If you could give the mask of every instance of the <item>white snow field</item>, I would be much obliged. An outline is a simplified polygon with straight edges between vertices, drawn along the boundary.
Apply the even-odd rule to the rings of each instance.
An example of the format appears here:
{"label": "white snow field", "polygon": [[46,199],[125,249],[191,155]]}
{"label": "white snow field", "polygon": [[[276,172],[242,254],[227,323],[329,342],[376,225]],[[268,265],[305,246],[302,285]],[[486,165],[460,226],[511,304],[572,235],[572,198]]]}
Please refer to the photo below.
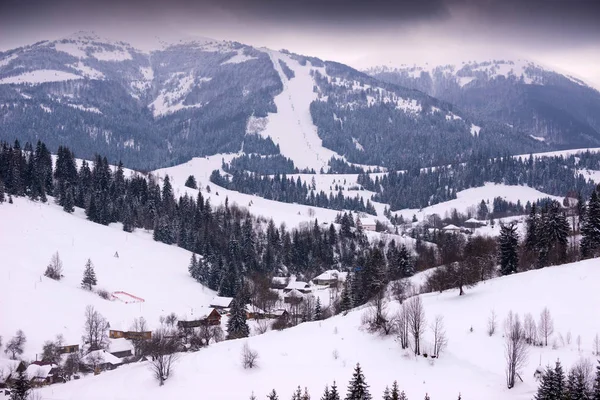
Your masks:
{"label": "white snow field", "polygon": [[[320,322],[307,323],[287,330],[239,340],[217,343],[196,353],[182,354],[174,369],[173,375],[162,388],[154,381],[147,362],[127,365],[115,370],[64,384],[50,386],[40,391],[42,398],[67,400],[118,399],[159,399],[186,398],[201,391],[200,398],[215,400],[246,399],[253,392],[261,400],[274,387],[282,400],[288,398],[297,385],[308,388],[313,398],[319,398],[325,385],[336,381],[343,397],[355,363],[360,362],[374,398],[380,398],[384,388],[396,379],[410,399],[422,399],[427,391],[433,400],[455,399],[460,391],[464,400],[531,400],[537,387],[533,374],[538,365],[553,364],[558,358],[567,369],[583,357],[595,363],[592,353],[593,336],[600,331],[600,321],[589,312],[600,309],[600,296],[597,290],[600,273],[596,259],[582,262],[499,278],[482,283],[459,297],[456,290],[422,296],[428,324],[438,315],[443,315],[448,337],[448,349],[436,360],[415,357],[407,351],[403,351],[393,337],[381,337],[362,332],[359,328],[363,309]],[[502,336],[503,321],[510,309],[522,316],[530,311],[537,320],[542,309],[547,306],[554,318],[555,332],[548,347],[529,347],[528,363],[520,375],[524,379],[511,390],[506,389],[504,370],[504,344]],[[239,353],[246,342],[260,354],[257,369],[243,370]],[[487,320],[492,309],[498,315],[498,332],[490,338],[486,332]],[[431,332],[427,329],[424,350],[430,350]],[[570,345],[561,341],[570,333],[573,339]],[[580,335],[581,349],[575,343]],[[396,305],[389,305],[390,312]]]}
{"label": "white snow field", "polygon": [[[172,312],[192,317],[194,309],[207,304],[215,293],[196,282],[190,277],[187,269],[191,253],[175,246],[170,246],[153,241],[151,233],[137,230],[133,233],[124,232],[120,223],[108,227],[87,221],[82,210],[77,209],[74,215],[67,214],[49,198],[49,204],[33,202],[23,198],[14,198],[14,204],[3,203],[0,207],[0,253],[4,255],[0,267],[0,278],[3,283],[0,293],[0,336],[11,338],[17,329],[22,329],[28,337],[24,357],[35,360],[35,354],[41,352],[44,341],[53,339],[56,334],[64,334],[66,344],[80,343],[86,305],[92,305],[115,327],[129,328],[134,318],[144,316],[151,326],[158,324],[158,317]],[[144,299],[143,303],[128,304],[118,301],[108,301],[80,288],[84,266],[89,257],[93,262],[98,281],[98,286],[111,292],[122,291]],[[58,251],[63,262],[64,278],[57,282],[42,276],[52,255]]]}

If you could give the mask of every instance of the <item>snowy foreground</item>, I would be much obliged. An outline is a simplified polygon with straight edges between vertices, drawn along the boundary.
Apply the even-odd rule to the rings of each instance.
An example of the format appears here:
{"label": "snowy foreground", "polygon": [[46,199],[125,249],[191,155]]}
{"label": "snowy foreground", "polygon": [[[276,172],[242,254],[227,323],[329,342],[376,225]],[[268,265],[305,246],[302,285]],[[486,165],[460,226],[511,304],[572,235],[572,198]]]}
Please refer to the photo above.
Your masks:
{"label": "snowy foreground", "polygon": [[[538,365],[552,363],[558,358],[568,367],[584,356],[592,359],[592,338],[600,329],[600,321],[590,317],[590,310],[600,309],[600,295],[596,290],[600,275],[596,259],[492,280],[468,291],[465,296],[459,297],[456,291],[424,295],[423,300],[428,321],[440,314],[444,316],[449,340],[447,351],[437,360],[416,358],[401,350],[394,338],[373,336],[359,329],[362,310],[320,322],[307,323],[288,330],[245,339],[218,343],[196,353],[182,355],[176,367],[174,376],[160,389],[153,380],[147,365],[142,363],[122,367],[116,370],[65,384],[51,386],[40,392],[45,399],[161,399],[184,398],[201,393],[201,399],[246,399],[253,390],[260,400],[274,387],[283,399],[288,398],[296,385],[307,386],[314,399],[319,397],[325,385],[335,380],[344,391],[356,361],[361,363],[373,394],[379,398],[385,386],[396,380],[410,399],[421,399],[427,391],[432,399],[455,399],[460,391],[463,399],[532,399],[537,385],[532,375]],[[501,332],[489,337],[486,333],[487,319],[492,308],[498,314],[501,331],[502,320],[510,309],[522,315],[528,311],[537,316],[544,306],[549,306],[555,321],[555,333],[551,341],[557,341],[557,348],[530,348],[529,363],[521,375],[524,381],[511,390],[505,388],[503,344]],[[240,361],[240,349],[246,341],[260,353],[259,368],[244,371]],[[569,331],[574,339],[572,344],[560,344],[559,335],[566,337]],[[577,351],[576,338],[581,335],[581,351]]]}
{"label": "snowy foreground", "polygon": [[[455,399],[460,391],[463,399],[531,399],[537,386],[532,374],[538,365],[552,363],[559,357],[567,368],[583,357],[592,358],[592,340],[600,330],[600,321],[589,313],[600,308],[600,295],[597,290],[600,274],[597,259],[495,279],[481,284],[459,297],[457,291],[422,295],[428,323],[438,315],[444,315],[449,344],[439,360],[416,358],[402,350],[394,338],[375,336],[359,330],[363,309],[320,322],[307,323],[285,331],[215,344],[196,353],[182,354],[170,379],[159,389],[146,363],[137,363],[68,383],[49,386],[39,391],[43,399],[159,399],[184,398],[196,394],[205,399],[246,399],[253,391],[260,400],[274,387],[283,399],[289,398],[296,385],[307,386],[314,399],[319,397],[325,385],[335,380],[344,389],[356,363],[360,361],[374,395],[379,397],[386,386],[397,380],[410,399],[421,399],[427,391],[432,399]],[[42,342],[62,332],[67,340],[79,343],[86,305],[93,304],[111,323],[128,325],[135,317],[143,315],[154,325],[160,316],[172,311],[184,315],[209,302],[213,293],[192,280],[187,273],[188,251],[154,242],[149,234],[141,231],[131,234],[123,233],[118,225],[106,227],[85,221],[82,215],[68,215],[57,207],[16,199],[14,204],[0,207],[1,233],[0,250],[5,257],[0,269],[5,284],[0,295],[1,335],[8,338],[20,327],[29,336],[24,357],[30,358],[40,351]],[[529,363],[521,375],[524,381],[510,391],[505,388],[502,322],[510,309],[522,315],[530,311],[536,319],[546,305],[555,319],[555,332],[551,341],[557,348],[530,348]],[[129,304],[109,302],[79,288],[83,267],[88,257],[94,262],[100,287],[113,291],[122,290],[145,299],[144,303]],[[40,278],[51,254],[59,250],[65,268],[63,281],[56,282]],[[243,370],[239,351],[246,341],[260,353],[259,368]],[[490,338],[486,332],[487,319],[493,308],[498,316],[500,332]],[[428,329],[424,349],[429,350],[431,335]],[[389,311],[394,313],[395,305],[390,304]],[[580,352],[576,341],[581,336]]]}

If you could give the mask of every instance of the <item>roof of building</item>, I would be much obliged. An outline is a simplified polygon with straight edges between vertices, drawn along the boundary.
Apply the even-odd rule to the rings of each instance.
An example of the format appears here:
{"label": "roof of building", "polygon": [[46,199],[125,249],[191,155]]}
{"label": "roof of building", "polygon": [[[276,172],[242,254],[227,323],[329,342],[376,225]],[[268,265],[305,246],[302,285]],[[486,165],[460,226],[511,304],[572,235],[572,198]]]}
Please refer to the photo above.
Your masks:
{"label": "roof of building", "polygon": [[245,307],[246,312],[250,313],[259,314],[265,314],[265,311],[251,304],[247,304]]}
{"label": "roof of building", "polygon": [[465,223],[478,224],[484,225],[487,224],[483,221],[478,220],[474,218],[471,218],[466,221],[465,222]]}
{"label": "roof of building", "polygon": [[100,364],[109,363],[107,364],[115,365],[119,365],[123,363],[123,360],[111,354],[105,350],[97,350],[89,353],[85,356],[82,358],[82,362],[86,363],[87,362],[95,355],[99,355],[101,356],[103,360]]}
{"label": "roof of building", "polygon": [[46,379],[50,373],[51,370],[57,366],[56,364],[40,365],[35,364],[31,364],[26,368],[25,375],[30,379],[37,378]]}
{"label": "roof of building", "polygon": [[273,310],[272,315],[279,317],[287,313],[287,310],[283,309]]}
{"label": "roof of building", "polygon": [[295,289],[293,289],[288,293],[287,292],[286,297],[304,297],[304,295],[299,291]]}
{"label": "roof of building", "polygon": [[292,281],[294,282],[289,282],[286,288],[288,290],[304,290],[309,287],[309,284],[307,282],[297,281]]}
{"label": "roof of building", "polygon": [[452,224],[450,224],[446,226],[442,229],[445,230],[458,230],[462,229]]}
{"label": "roof of building", "polygon": [[109,339],[109,351],[112,353],[125,351],[129,350],[133,351],[134,347],[132,343],[128,340],[124,338],[119,338],[117,339]]}
{"label": "roof of building", "polygon": [[233,297],[228,297],[216,296],[211,300],[210,305],[211,307],[215,307],[228,308],[230,307],[232,302],[233,302]]}
{"label": "roof of building", "polygon": [[361,224],[364,226],[365,225],[376,225],[376,220],[373,218],[363,217],[359,219]]}
{"label": "roof of building", "polygon": [[318,276],[312,279],[315,280],[334,280],[336,279],[341,280],[345,280],[347,274],[346,272],[342,272],[332,269],[334,270],[328,270],[324,272]]}
{"label": "roof of building", "polygon": [[287,284],[287,283],[289,280],[289,278],[285,277],[273,277],[271,282],[274,284],[278,284],[282,285]]}

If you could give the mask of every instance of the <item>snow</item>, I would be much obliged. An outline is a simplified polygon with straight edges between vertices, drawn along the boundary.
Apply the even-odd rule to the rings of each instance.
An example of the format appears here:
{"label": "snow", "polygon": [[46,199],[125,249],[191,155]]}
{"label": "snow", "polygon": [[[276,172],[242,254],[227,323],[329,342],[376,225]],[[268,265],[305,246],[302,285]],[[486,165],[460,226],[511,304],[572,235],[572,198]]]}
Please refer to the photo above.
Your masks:
{"label": "snow", "polygon": [[355,146],[357,150],[362,151],[364,151],[364,147],[358,142],[358,140],[353,137],[352,136],[352,141]]}
{"label": "snow", "polygon": [[81,362],[90,364],[91,360],[101,358],[100,364],[108,363],[116,366],[122,364],[123,360],[113,355],[105,350],[95,350],[82,357]]}
{"label": "snow", "polygon": [[245,55],[242,51],[238,51],[238,53],[233,56],[229,59],[222,63],[222,65],[227,64],[237,64],[252,60],[257,59],[256,57]]}
{"label": "snow", "polygon": [[101,72],[95,69],[84,64],[84,63],[80,61],[78,62],[79,63],[67,65],[77,70],[83,74],[87,78],[99,80],[104,79],[104,74]]}
{"label": "snow", "polygon": [[76,104],[68,104],[68,106],[73,108],[88,112],[99,114],[102,114],[101,110],[100,110],[96,107],[87,107],[82,105]]}
{"label": "snow", "polygon": [[39,106],[47,113],[52,113],[52,109],[42,104]]}
{"label": "snow", "polygon": [[457,77],[459,86],[463,87],[475,80],[477,79],[474,77],[469,77],[459,76],[461,77]]}
{"label": "snow", "polygon": [[36,378],[40,378],[45,379],[53,368],[57,366],[54,364],[44,365],[30,364],[25,371],[25,375],[30,379]]}
{"label": "snow", "polygon": [[444,230],[449,231],[453,231],[460,230],[460,228],[455,225],[451,224],[444,226],[443,229]]}
{"label": "snow", "polygon": [[209,305],[212,307],[229,308],[234,298],[230,297],[215,296],[210,302]]}
{"label": "snow", "polygon": [[16,76],[7,77],[0,80],[0,84],[28,84],[33,85],[51,82],[58,82],[82,79],[82,77],[68,72],[56,70],[38,70],[34,71],[26,72]]}
{"label": "snow", "polygon": [[[584,148],[565,150],[554,151],[537,153],[533,153],[532,155],[534,158],[539,157],[570,157],[571,155],[575,155],[587,152],[596,153],[600,152],[600,147],[598,148]],[[531,154],[522,154],[518,155],[512,156],[520,159],[528,159]]]}
{"label": "snow", "polygon": [[341,272],[337,270],[327,270],[316,277],[312,279],[314,280],[329,280],[338,279],[344,281],[347,275],[347,272]]}
{"label": "snow", "polygon": [[17,54],[13,54],[1,60],[0,61],[0,68],[6,66],[12,61],[18,58],[18,56]]}
{"label": "snow", "polygon": [[132,60],[132,55],[126,50],[122,49],[112,50],[113,51],[104,50],[92,53],[93,57],[100,61],[115,62],[120,62],[130,60]]}
{"label": "snow", "polygon": [[530,136],[531,138],[537,141],[545,142],[544,141],[546,140],[544,139],[546,138],[537,136],[531,135]]}
{"label": "snow", "polygon": [[[539,364],[545,366],[560,358],[565,368],[569,368],[581,357],[592,359],[592,339],[600,329],[599,320],[589,317],[589,310],[600,308],[600,297],[596,288],[600,275],[594,259],[578,263],[534,271],[490,280],[466,291],[466,295],[458,297],[457,290],[421,295],[428,323],[437,315],[443,315],[448,341],[447,350],[436,360],[415,357],[401,350],[394,337],[379,337],[360,330],[362,309],[323,321],[308,323],[281,332],[275,331],[245,339],[221,342],[195,353],[182,354],[174,369],[174,375],[159,389],[152,377],[147,363],[136,363],[123,366],[116,370],[41,389],[41,395],[50,398],[91,400],[111,398],[158,400],[169,398],[182,398],[198,390],[198,377],[216,384],[203,386],[203,396],[212,400],[246,399],[253,391],[257,398],[263,398],[274,388],[282,398],[288,398],[298,384],[307,387],[313,398],[318,398],[326,385],[336,381],[343,395],[355,364],[360,362],[374,398],[379,398],[385,387],[395,380],[411,399],[421,399],[426,392],[434,399],[444,399],[461,394],[463,399],[509,400],[530,400],[538,386],[532,375]],[[521,374],[524,382],[510,390],[506,389],[504,371],[504,340],[502,336],[502,323],[510,309],[522,316],[529,311],[537,319],[543,307],[548,307],[554,319],[555,331],[552,341],[571,332],[573,337],[582,336],[582,350],[578,352],[576,344],[529,348],[528,362]],[[246,343],[260,354],[258,368],[251,370],[243,370],[240,360],[241,347]],[[486,334],[487,319],[492,309],[498,316],[498,333],[491,337]],[[423,348],[430,350],[431,333],[427,328]],[[395,313],[396,304],[390,304],[389,311]]]}
{"label": "snow", "polygon": [[120,338],[116,339],[109,339],[109,351],[112,353],[125,351],[130,350],[133,352],[134,348],[132,342],[124,338]]}
{"label": "snow", "polygon": [[[63,334],[66,343],[80,343],[86,305],[93,305],[114,326],[119,325],[128,328],[136,317],[144,316],[152,330],[157,327],[159,316],[174,312],[180,316],[193,316],[196,309],[214,297],[214,292],[197,283],[189,276],[188,267],[191,253],[175,246],[166,245],[153,241],[151,233],[139,230],[133,233],[125,233],[119,223],[108,226],[87,222],[83,210],[77,209],[73,215],[66,213],[49,198],[49,204],[36,203],[22,198],[14,198],[14,204],[0,204],[0,253],[5,255],[0,266],[0,275],[4,284],[0,296],[0,335],[5,338],[12,337],[17,329],[23,329],[27,337],[24,357],[35,360],[35,354],[41,352],[44,341],[52,339],[56,334]],[[144,299],[143,303],[126,304],[121,302],[104,300],[94,293],[81,289],[80,284],[85,264],[89,257],[93,262],[98,281],[98,286],[111,292],[124,291]],[[57,282],[44,277],[43,272],[51,257],[57,250],[63,263],[64,278]],[[7,299],[19,299],[18,307]],[[114,257],[116,251],[119,257]]]}
{"label": "snow", "polygon": [[597,170],[581,169],[577,171],[583,175],[585,179],[589,179],[593,180],[596,184],[600,184],[600,171]]}
{"label": "snow", "polygon": [[140,68],[140,71],[144,77],[147,81],[152,81],[154,78],[154,72],[152,68],[150,67],[144,67]]}
{"label": "snow", "polygon": [[470,131],[472,136],[479,136],[479,133],[482,127],[472,124],[471,125]]}
{"label": "snow", "polygon": [[[327,163],[332,157],[343,158],[333,151],[323,147],[322,141],[317,132],[317,128],[314,124],[310,112],[310,105],[318,96],[313,90],[315,83],[309,71],[314,68],[308,61],[305,66],[301,66],[296,60],[283,53],[265,50],[271,58],[275,70],[279,73],[283,86],[282,92],[275,97],[274,101],[278,112],[268,114],[268,121],[264,129],[260,134],[264,137],[270,137],[279,146],[282,155],[291,159],[298,168],[313,168],[318,172],[321,168],[328,169]],[[282,60],[295,72],[295,77],[292,81],[287,80],[278,60]]]}
{"label": "snow", "polygon": [[417,100],[413,99],[407,100],[409,99],[399,98],[397,102],[396,108],[404,111],[407,112],[416,114],[422,111],[422,108],[420,104],[418,104]]}
{"label": "snow", "polygon": [[84,59],[88,57],[86,53],[85,48],[80,47],[79,43],[67,42],[57,42],[55,45],[55,50],[66,53],[76,58],[80,59]]}
{"label": "snow", "polygon": [[527,186],[496,184],[487,182],[484,186],[480,187],[467,189],[457,193],[457,198],[446,202],[433,205],[422,209],[405,209],[394,212],[395,214],[400,215],[409,220],[414,214],[421,221],[428,215],[439,214],[442,218],[454,208],[461,213],[466,213],[470,210],[473,212],[483,199],[492,203],[494,198],[500,197],[507,201],[515,203],[520,200],[521,204],[525,205],[527,201],[535,202],[536,200],[549,197],[562,203],[562,198],[557,196],[552,196]]}
{"label": "snow", "polygon": [[183,105],[184,101],[195,85],[199,85],[203,82],[207,82],[212,79],[204,77],[202,78],[196,79],[192,73],[187,74],[182,72],[174,73],[167,81],[167,84],[175,84],[175,89],[172,90],[162,89],[156,99],[148,107],[152,109],[153,114],[156,118],[176,112],[181,110],[193,108],[198,108],[204,106],[201,104]]}

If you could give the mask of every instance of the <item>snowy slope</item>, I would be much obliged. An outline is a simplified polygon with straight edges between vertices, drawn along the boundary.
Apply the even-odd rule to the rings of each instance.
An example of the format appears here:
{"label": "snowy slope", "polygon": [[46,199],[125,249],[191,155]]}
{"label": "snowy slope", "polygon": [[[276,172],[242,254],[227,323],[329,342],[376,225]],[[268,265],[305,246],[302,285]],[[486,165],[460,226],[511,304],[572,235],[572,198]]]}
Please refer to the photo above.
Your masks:
{"label": "snowy slope", "polygon": [[[281,332],[272,332],[248,339],[251,348],[256,349],[260,355],[258,368],[250,371],[242,369],[240,362],[240,350],[246,339],[218,343],[196,353],[182,355],[175,368],[173,377],[160,389],[153,380],[148,366],[142,363],[126,366],[114,371],[43,389],[41,393],[44,398],[89,400],[96,399],[151,399],[184,398],[197,391],[199,382],[209,382],[213,384],[202,384],[203,398],[214,400],[230,400],[248,398],[251,392],[261,399],[274,387],[282,399],[289,398],[296,385],[307,386],[313,398],[319,398],[325,385],[336,379],[343,396],[355,363],[360,361],[374,397],[379,399],[385,386],[396,380],[410,399],[421,399],[426,391],[434,399],[455,399],[460,391],[464,400],[480,400],[532,399],[537,385],[532,375],[539,363],[546,365],[559,358],[567,369],[582,357],[592,359],[592,338],[600,329],[600,321],[589,316],[589,310],[600,308],[600,297],[596,289],[600,274],[595,260],[535,271],[486,281],[459,298],[457,291],[422,296],[428,323],[437,315],[443,315],[449,340],[447,349],[438,360],[416,358],[401,350],[393,337],[382,338],[359,331],[362,310],[320,322],[309,323]],[[523,314],[530,312],[537,318],[545,305],[549,308],[555,320],[555,333],[550,339],[557,347],[529,348],[528,362],[521,375],[524,381],[511,390],[505,387],[502,323],[509,310]],[[498,316],[499,332],[490,338],[486,333],[487,320],[492,308]],[[559,339],[571,332],[573,343],[563,345]],[[431,335],[427,330],[424,347],[429,350]],[[581,336],[581,351],[575,343],[577,336]]]}
{"label": "snowy slope", "polygon": [[[323,147],[322,142],[317,132],[317,128],[314,124],[310,112],[310,104],[318,97],[313,91],[314,81],[310,74],[310,70],[315,68],[309,62],[304,66],[286,54],[274,51],[265,50],[271,58],[274,67],[278,73],[283,84],[283,91],[273,99],[277,108],[277,113],[270,113],[267,118],[267,122],[263,130],[259,132],[264,138],[270,136],[273,141],[280,146],[281,154],[293,160],[295,165],[299,168],[314,168],[317,172],[322,168],[327,169],[327,162],[333,157],[342,158],[337,153]],[[294,71],[295,77],[288,81],[280,65],[279,60],[283,61]]]}
{"label": "snowy slope", "polygon": [[[3,255],[0,271],[3,284],[0,293],[0,334],[5,338],[11,337],[17,329],[23,329],[29,339],[25,348],[25,357],[32,358],[41,351],[43,342],[61,333],[69,343],[80,343],[86,305],[92,305],[107,318],[112,327],[128,328],[135,317],[144,316],[152,326],[158,323],[158,316],[174,312],[178,314],[191,316],[195,308],[207,304],[215,293],[192,280],[187,270],[191,253],[180,248],[155,242],[150,233],[139,230],[132,234],[123,232],[120,223],[108,227],[87,221],[82,210],[77,209],[74,215],[67,214],[50,199],[48,204],[36,203],[17,197],[12,205],[5,203],[0,206],[0,251]],[[87,258],[92,260],[98,280],[98,287],[110,291],[123,291],[145,299],[145,303],[129,304],[108,301],[79,287]],[[58,251],[63,262],[65,278],[58,282],[42,277],[52,255]]]}

